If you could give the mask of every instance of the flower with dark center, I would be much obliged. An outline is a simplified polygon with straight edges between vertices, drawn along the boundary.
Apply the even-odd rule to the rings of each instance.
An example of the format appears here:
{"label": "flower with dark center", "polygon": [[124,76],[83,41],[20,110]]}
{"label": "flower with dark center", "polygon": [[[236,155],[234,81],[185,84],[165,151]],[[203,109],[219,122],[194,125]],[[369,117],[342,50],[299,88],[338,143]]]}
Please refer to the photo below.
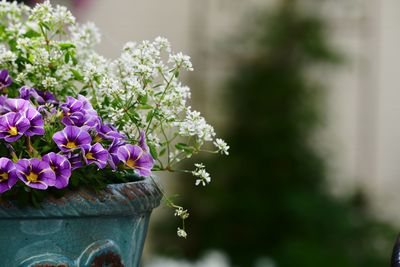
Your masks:
{"label": "flower with dark center", "polygon": [[122,133],[118,132],[118,131],[115,127],[110,124],[104,124],[100,123],[96,128],[97,134],[96,139],[97,137],[97,141],[99,141],[103,139],[109,140],[120,139],[125,139],[126,137]]}
{"label": "flower with dark center", "polygon": [[89,114],[87,114],[80,112],[74,112],[68,116],[64,116],[62,120],[62,123],[67,126],[74,126],[81,127],[86,130],[90,130],[89,129],[97,126],[98,124],[98,117],[93,116]]}
{"label": "flower with dark center", "polygon": [[42,157],[42,160],[46,162],[50,165],[50,168],[54,171],[56,178],[54,186],[59,189],[64,188],[68,186],[70,175],[71,177],[71,164],[65,156],[51,152]]}
{"label": "flower with dark center", "polygon": [[29,108],[25,111],[24,116],[29,120],[30,124],[30,127],[26,130],[25,134],[28,136],[39,135],[44,135],[45,132],[44,127],[44,122],[41,114],[34,108]]}
{"label": "flower with dark center", "polygon": [[54,171],[50,167],[49,163],[40,160],[36,158],[30,159],[23,159],[19,160],[16,164],[17,174],[18,178],[28,186],[32,188],[44,190],[50,186],[54,186],[56,181],[56,176]]}
{"label": "flower with dark center", "polygon": [[71,164],[71,169],[74,170],[83,167],[83,162],[82,158],[80,154],[70,154],[68,157],[68,159]]}
{"label": "flower with dark center", "polygon": [[107,162],[109,155],[108,151],[104,149],[102,145],[99,143],[97,143],[92,146],[88,145],[82,146],[83,157],[87,165],[91,164],[92,163],[96,164],[100,169],[104,168],[107,164]]}
{"label": "flower with dark center", "polygon": [[65,116],[68,116],[75,112],[80,112],[83,106],[83,103],[80,101],[70,96],[67,96],[66,101],[65,103],[61,104],[60,108],[62,109]]}
{"label": "flower with dark center", "polygon": [[65,152],[69,152],[84,145],[86,145],[90,144],[92,140],[91,139],[90,135],[86,131],[81,128],[74,126],[67,126],[61,131],[57,132],[53,135],[53,139],[61,151]]}
{"label": "flower with dark center", "polygon": [[12,84],[12,80],[10,76],[9,75],[8,70],[4,69],[0,71],[0,90],[2,90],[8,87]]}
{"label": "flower with dark center", "polygon": [[140,146],[128,144],[123,146],[119,147],[117,154],[120,161],[124,163],[127,168],[134,169],[136,173],[142,176],[151,176],[151,170],[154,164],[154,161],[152,157],[149,152],[144,151]]}
{"label": "flower with dark center", "polygon": [[120,161],[117,154],[120,147],[126,144],[124,140],[120,139],[114,139],[110,146],[108,147],[109,157],[108,162],[111,168],[115,170],[117,169],[117,165],[121,162]]}
{"label": "flower with dark center", "polygon": [[17,140],[30,128],[30,124],[29,120],[22,115],[23,114],[12,112],[7,113],[7,114],[0,116],[0,139],[5,139],[5,141],[9,142],[13,142]]}
{"label": "flower with dark center", "polygon": [[39,105],[45,105],[46,103],[51,104],[57,104],[58,102],[54,95],[48,91],[43,91],[25,86],[24,86],[19,89],[20,94],[20,98],[27,100],[29,100],[31,96]]}
{"label": "flower with dark center", "polygon": [[9,98],[4,101],[4,109],[8,112],[23,112],[27,110],[30,107],[34,108],[30,103],[29,101],[22,99],[13,98]]}
{"label": "flower with dark center", "polygon": [[0,157],[0,193],[2,193],[10,189],[14,186],[18,179],[15,166],[13,162],[10,159],[2,157],[1,159]]}

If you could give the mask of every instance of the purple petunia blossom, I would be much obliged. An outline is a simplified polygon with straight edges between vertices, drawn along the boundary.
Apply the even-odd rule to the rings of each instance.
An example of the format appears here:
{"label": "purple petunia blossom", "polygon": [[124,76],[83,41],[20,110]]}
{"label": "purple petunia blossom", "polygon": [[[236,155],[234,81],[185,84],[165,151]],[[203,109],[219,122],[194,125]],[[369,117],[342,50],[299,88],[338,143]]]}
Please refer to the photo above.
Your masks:
{"label": "purple petunia blossom", "polygon": [[78,99],[68,96],[65,103],[61,104],[60,108],[62,109],[64,114],[64,118],[62,119],[62,123],[67,126],[72,126],[82,127],[86,130],[96,127],[100,123],[100,119],[97,113],[93,108],[89,101],[82,95],[78,95]]}
{"label": "purple petunia blossom", "polygon": [[144,151],[140,146],[128,144],[123,146],[119,147],[117,154],[119,159],[124,163],[126,167],[133,169],[141,176],[151,176],[151,170],[154,164],[154,161],[152,157],[149,152]]}
{"label": "purple petunia blossom", "polygon": [[54,171],[50,167],[49,163],[40,160],[36,158],[30,159],[22,159],[17,162],[16,166],[18,178],[28,186],[32,188],[44,190],[50,186],[54,186],[56,181],[56,176]]}
{"label": "purple petunia blossom", "polygon": [[122,146],[126,144],[122,139],[114,139],[110,146],[108,148],[109,155],[109,159],[108,162],[111,168],[115,170],[120,161],[118,157],[118,149]]}
{"label": "purple petunia blossom", "polygon": [[30,91],[31,93],[32,88],[25,86],[24,86],[19,89],[20,97],[20,98],[25,100],[29,100],[30,96]]}
{"label": "purple petunia blossom", "polygon": [[4,69],[0,71],[0,90],[4,90],[3,89],[8,87],[12,84],[12,80],[10,76],[9,75],[8,70]]}
{"label": "purple petunia blossom", "polygon": [[126,138],[125,135],[119,132],[118,131],[115,127],[110,124],[99,124],[96,128],[97,135],[96,138],[97,141],[101,141],[103,139],[109,140],[120,139],[124,139]]}
{"label": "purple petunia blossom", "polygon": [[43,105],[47,103],[53,104],[57,104],[58,102],[52,93],[51,93],[47,91],[43,91],[25,86],[24,86],[19,89],[20,94],[20,98],[27,100],[29,100],[31,96],[39,105]]}
{"label": "purple petunia blossom", "polygon": [[0,193],[2,193],[10,189],[14,186],[18,179],[15,166],[13,162],[10,159],[2,157],[1,159],[0,157]]}
{"label": "purple petunia blossom", "polygon": [[83,167],[83,162],[81,158],[81,155],[79,154],[73,154],[71,155],[70,155],[68,159],[71,164],[71,169],[73,170]]}
{"label": "purple petunia blossom", "polygon": [[65,156],[51,152],[43,156],[42,160],[46,162],[50,165],[50,168],[54,171],[56,178],[54,186],[59,189],[65,188],[68,185],[71,174],[72,169],[71,168],[71,164]]}
{"label": "purple petunia blossom", "polygon": [[67,100],[65,103],[61,104],[60,108],[63,110],[65,116],[68,116],[75,112],[78,112],[82,110],[83,104],[82,102],[70,96],[67,96]]}
{"label": "purple petunia blossom", "polygon": [[29,108],[25,111],[24,116],[29,120],[30,124],[30,127],[26,130],[25,134],[28,136],[39,135],[44,135],[45,132],[44,127],[44,122],[42,116],[36,109],[32,108]]}
{"label": "purple petunia blossom", "polygon": [[146,136],[145,131],[141,130],[143,131],[140,131],[139,145],[145,152],[149,152],[149,148],[146,142]]}
{"label": "purple petunia blossom", "polygon": [[87,165],[91,164],[92,163],[96,164],[100,169],[103,169],[107,164],[107,162],[109,155],[108,151],[104,149],[102,145],[99,143],[97,143],[92,146],[88,145],[82,146],[83,157]]}
{"label": "purple petunia blossom", "polygon": [[71,114],[71,115],[63,117],[62,122],[64,125],[69,126],[73,126],[82,127],[86,130],[97,126],[98,122],[98,119],[94,116],[80,112],[75,112]]}
{"label": "purple petunia blossom", "polygon": [[61,151],[66,152],[70,152],[70,151],[83,146],[83,145],[87,145],[91,143],[91,138],[89,134],[84,130],[78,127],[74,126],[67,126],[61,131],[57,132],[53,135],[53,139]]}
{"label": "purple petunia blossom", "polygon": [[4,109],[8,112],[22,112],[26,111],[29,107],[33,107],[30,103],[29,101],[22,99],[9,98],[4,101]]}
{"label": "purple petunia blossom", "polygon": [[98,116],[97,112],[95,111],[93,107],[90,103],[88,99],[82,95],[79,94],[78,96],[78,100],[82,102],[83,105],[82,108],[85,112],[96,117]]}
{"label": "purple petunia blossom", "polygon": [[30,128],[30,124],[29,120],[22,115],[23,114],[12,112],[7,113],[7,114],[0,116],[0,139],[4,139],[8,142],[13,142],[17,140]]}

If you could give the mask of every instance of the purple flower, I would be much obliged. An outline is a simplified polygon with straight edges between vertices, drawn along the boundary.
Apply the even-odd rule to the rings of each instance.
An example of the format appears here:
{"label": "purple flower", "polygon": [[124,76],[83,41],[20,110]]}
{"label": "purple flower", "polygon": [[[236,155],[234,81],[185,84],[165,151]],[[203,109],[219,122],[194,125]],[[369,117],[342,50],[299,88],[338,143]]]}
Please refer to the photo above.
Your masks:
{"label": "purple flower", "polygon": [[81,160],[81,155],[79,154],[73,154],[69,156],[69,161],[71,164],[71,169],[74,170],[82,167],[83,165],[82,158]]}
{"label": "purple flower", "polygon": [[61,104],[60,108],[63,110],[65,116],[68,116],[75,112],[78,112],[82,110],[83,104],[82,102],[70,96],[67,96],[67,100],[65,103]]}
{"label": "purple flower", "polygon": [[97,141],[101,141],[103,139],[109,140],[120,139],[125,139],[125,137],[122,133],[118,132],[118,131],[115,127],[110,124],[99,124],[96,128],[97,134],[96,139]]}
{"label": "purple flower", "polygon": [[65,188],[68,185],[69,179],[71,175],[71,164],[65,156],[51,152],[43,156],[42,160],[46,162],[50,165],[50,168],[54,171],[56,179],[55,182],[54,186],[59,189]]}
{"label": "purple flower", "polygon": [[100,119],[97,114],[97,113],[87,99],[83,95],[78,95],[78,99],[68,96],[66,103],[61,104],[60,108],[62,109],[64,114],[64,118],[62,119],[62,123],[67,126],[72,126],[83,127],[88,130],[89,129],[95,127],[100,123]]}
{"label": "purple flower", "polygon": [[107,164],[107,162],[109,155],[108,151],[104,149],[102,145],[99,143],[97,143],[92,146],[88,145],[82,146],[83,157],[87,165],[88,165],[92,163],[96,164],[100,169],[104,168]]}
{"label": "purple flower", "polygon": [[114,139],[110,146],[108,148],[109,156],[110,154],[108,162],[111,168],[115,170],[120,161],[118,157],[118,150],[121,146],[125,145],[125,142],[123,140],[119,139]]}
{"label": "purple flower", "polygon": [[8,70],[4,69],[0,71],[0,90],[4,90],[3,89],[8,87],[12,84],[12,80],[10,76],[9,75]]}
{"label": "purple flower", "polygon": [[149,152],[144,151],[140,146],[128,144],[123,146],[119,147],[117,154],[119,159],[124,163],[126,167],[133,169],[141,176],[151,176],[151,170],[154,164],[154,161],[152,157]]}
{"label": "purple flower", "polygon": [[19,160],[16,164],[17,174],[19,179],[24,182],[27,186],[38,189],[45,190],[50,186],[54,186],[56,181],[56,176],[54,172],[50,167],[49,163],[40,160],[36,158],[30,159],[23,159]]}
{"label": "purple flower", "polygon": [[82,95],[79,94],[78,96],[78,100],[82,102],[83,105],[82,108],[85,112],[92,115],[97,117],[98,115],[96,111],[95,111],[93,107],[90,103],[88,99]]}
{"label": "purple flower", "polygon": [[29,107],[33,107],[32,106],[29,101],[22,99],[9,98],[4,101],[4,109],[9,112],[22,112],[26,111]]}
{"label": "purple flower", "polygon": [[69,126],[73,126],[82,127],[86,130],[97,126],[98,122],[98,119],[94,116],[80,112],[75,112],[71,114],[71,115],[63,117],[62,122],[64,125]]}
{"label": "purple flower", "polygon": [[42,116],[36,109],[32,108],[29,108],[25,111],[24,116],[29,120],[30,124],[30,127],[26,130],[25,134],[28,136],[39,135],[44,135],[45,132],[44,127],[44,122]]}
{"label": "purple flower", "polygon": [[28,86],[24,86],[19,89],[20,97],[20,98],[25,100],[29,100],[30,96],[30,93],[33,88],[27,87]]}
{"label": "purple flower", "polygon": [[78,127],[74,126],[67,126],[61,131],[57,132],[53,135],[53,139],[61,151],[66,152],[70,152],[70,151],[83,146],[83,145],[87,145],[91,143],[91,138],[89,134],[84,130]]}
{"label": "purple flower", "polygon": [[140,131],[139,145],[145,152],[149,152],[149,148],[146,142],[146,138],[145,131],[141,130],[143,131]]}
{"label": "purple flower", "polygon": [[0,138],[4,139],[8,142],[13,142],[17,140],[30,128],[30,124],[29,120],[22,115],[23,114],[12,112],[7,113],[7,114],[0,116]]}
{"label": "purple flower", "polygon": [[2,157],[1,159],[0,157],[0,193],[2,193],[10,189],[14,186],[18,179],[15,166],[13,162],[10,159]]}
{"label": "purple flower", "polygon": [[57,104],[58,102],[52,93],[51,93],[47,91],[43,91],[25,86],[24,86],[19,89],[20,94],[20,98],[27,100],[29,100],[32,96],[34,100],[35,99],[38,104],[43,105],[47,103],[53,104]]}

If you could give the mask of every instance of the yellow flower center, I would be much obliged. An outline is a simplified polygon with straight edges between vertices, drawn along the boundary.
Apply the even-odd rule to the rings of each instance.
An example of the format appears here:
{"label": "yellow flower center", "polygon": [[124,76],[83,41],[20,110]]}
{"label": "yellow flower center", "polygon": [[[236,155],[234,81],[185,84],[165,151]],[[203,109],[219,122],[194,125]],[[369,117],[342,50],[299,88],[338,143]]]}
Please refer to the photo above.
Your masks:
{"label": "yellow flower center", "polygon": [[0,182],[2,182],[8,180],[9,176],[8,173],[4,172],[5,173],[0,173]]}
{"label": "yellow flower center", "polygon": [[18,131],[16,127],[12,126],[8,131],[11,136],[15,136],[18,135]]}
{"label": "yellow flower center", "polygon": [[86,158],[90,160],[94,160],[95,159],[93,155],[94,154],[90,152],[86,154]]}
{"label": "yellow flower center", "polygon": [[30,172],[29,175],[26,176],[27,180],[30,182],[37,182],[38,176],[38,175],[32,172]]}
{"label": "yellow flower center", "polygon": [[99,135],[96,135],[94,139],[95,142],[99,142],[103,140],[102,139]]}
{"label": "yellow flower center", "polygon": [[132,160],[133,159],[129,159],[126,161],[126,165],[131,168],[134,168],[136,165],[136,161]]}
{"label": "yellow flower center", "polygon": [[77,148],[76,144],[74,143],[76,142],[73,142],[69,141],[66,145],[66,147],[70,149],[75,148]]}

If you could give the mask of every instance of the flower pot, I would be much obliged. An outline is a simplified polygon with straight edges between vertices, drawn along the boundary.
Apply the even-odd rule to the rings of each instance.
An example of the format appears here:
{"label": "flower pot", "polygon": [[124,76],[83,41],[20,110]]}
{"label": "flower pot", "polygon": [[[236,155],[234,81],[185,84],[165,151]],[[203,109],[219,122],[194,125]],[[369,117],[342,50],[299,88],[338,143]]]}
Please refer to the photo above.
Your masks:
{"label": "flower pot", "polygon": [[161,191],[150,177],[139,181],[119,184],[111,184],[99,192],[84,190],[68,193],[61,198],[49,198],[44,201],[41,208],[18,208],[12,201],[0,201],[0,266],[9,267],[53,267],[93,267],[98,266],[123,267],[135,267],[139,265],[150,216],[153,209],[159,205],[161,197]]}

